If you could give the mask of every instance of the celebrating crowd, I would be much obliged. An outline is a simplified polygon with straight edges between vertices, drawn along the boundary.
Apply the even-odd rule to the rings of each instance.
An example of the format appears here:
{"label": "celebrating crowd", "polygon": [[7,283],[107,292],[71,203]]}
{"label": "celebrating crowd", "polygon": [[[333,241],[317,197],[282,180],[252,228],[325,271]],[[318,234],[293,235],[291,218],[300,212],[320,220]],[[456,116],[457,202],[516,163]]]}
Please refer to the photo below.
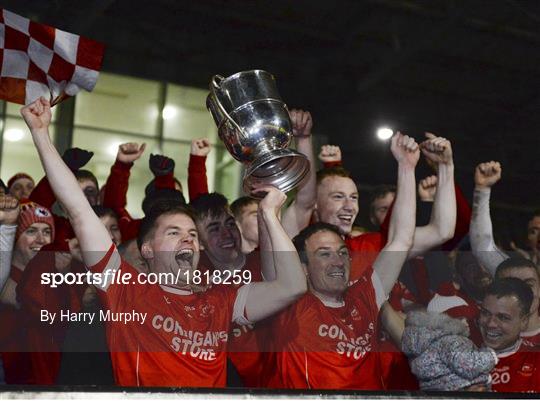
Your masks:
{"label": "celebrating crowd", "polygon": [[[164,155],[150,155],[149,167],[155,178],[146,186],[142,219],[132,218],[126,201],[131,168],[145,152],[145,144],[128,143],[120,145],[108,179],[101,189],[93,173],[83,169],[94,153],[78,148],[69,149],[60,157],[49,136],[51,104],[42,98],[21,109],[46,175],[37,183],[26,173],[15,174],[0,190],[0,381],[9,384],[103,384],[125,386],[211,387],[243,387],[273,389],[321,389],[540,392],[540,269],[540,212],[531,217],[528,228],[529,249],[503,250],[494,237],[489,208],[491,187],[501,179],[502,165],[492,160],[475,168],[473,203],[469,204],[454,178],[453,151],[450,140],[427,132],[421,143],[399,132],[392,136],[390,150],[396,162],[386,167],[395,170],[395,185],[383,185],[375,189],[369,204],[359,199],[357,185],[342,163],[339,146],[323,145],[316,160],[311,137],[311,113],[296,109],[290,112],[296,149],[307,157],[312,167],[307,178],[290,199],[274,186],[259,186],[231,203],[223,194],[208,192],[205,162],[212,145],[205,139],[193,140],[189,158],[187,194],[174,175],[174,160]],[[360,206],[369,208],[372,232],[354,225]],[[417,181],[415,171],[418,163],[427,163],[435,174]],[[74,276],[101,280],[68,281]],[[59,279],[54,286],[45,277]],[[426,215],[427,225],[416,221]],[[151,281],[152,275],[166,280]]]}

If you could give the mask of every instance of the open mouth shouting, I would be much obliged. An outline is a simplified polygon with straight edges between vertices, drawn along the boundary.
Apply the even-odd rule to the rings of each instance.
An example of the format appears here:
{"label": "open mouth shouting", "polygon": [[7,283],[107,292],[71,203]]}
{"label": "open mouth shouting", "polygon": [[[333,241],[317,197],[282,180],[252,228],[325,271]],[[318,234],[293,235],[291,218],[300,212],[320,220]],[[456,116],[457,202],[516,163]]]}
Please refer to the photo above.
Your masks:
{"label": "open mouth shouting", "polygon": [[189,248],[185,248],[180,250],[176,253],[175,258],[177,262],[180,266],[184,266],[191,267],[193,262],[194,254],[194,250]]}

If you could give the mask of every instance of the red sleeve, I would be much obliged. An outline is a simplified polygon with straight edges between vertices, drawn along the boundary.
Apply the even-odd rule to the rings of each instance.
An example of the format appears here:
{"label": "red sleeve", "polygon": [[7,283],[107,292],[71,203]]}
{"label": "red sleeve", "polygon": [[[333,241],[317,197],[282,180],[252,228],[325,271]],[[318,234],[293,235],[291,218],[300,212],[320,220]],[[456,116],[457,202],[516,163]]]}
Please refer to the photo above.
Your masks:
{"label": "red sleeve", "polygon": [[155,179],[154,183],[155,189],[175,189],[175,182],[173,173],[171,171],[171,173],[161,176],[159,176],[155,177]]}
{"label": "red sleeve", "polygon": [[134,163],[126,163],[116,160],[112,167],[106,182],[104,190],[103,206],[113,209],[118,214],[122,214],[118,211],[124,211],[127,204],[127,194],[130,174],[130,170]]}
{"label": "red sleeve", "polygon": [[121,232],[122,238],[122,243],[132,239],[137,238],[139,230],[141,223],[142,219],[132,219],[129,215],[126,217],[124,216],[119,218],[119,227]]}
{"label": "red sleeve", "polygon": [[456,225],[455,230],[454,237],[442,245],[442,250],[449,251],[455,248],[468,233],[472,214],[471,208],[461,189],[457,183],[455,184],[456,202],[457,212]]}
{"label": "red sleeve", "polygon": [[188,190],[190,202],[198,197],[203,194],[209,194],[208,188],[205,163],[206,161],[206,156],[199,156],[190,154],[188,169]]}
{"label": "red sleeve", "polygon": [[74,232],[70,223],[68,219],[58,216],[54,215],[55,231],[55,235],[54,242],[48,246],[50,246],[52,250],[63,252],[69,252],[69,245],[67,240],[74,238],[75,236]]}
{"label": "red sleeve", "polygon": [[46,176],[44,176],[38,183],[32,191],[28,199],[36,203],[49,209],[50,210],[55,202],[56,202],[56,198],[52,189]]}
{"label": "red sleeve", "polygon": [[129,184],[130,170],[134,163],[124,163],[116,160],[111,169],[110,174],[105,185],[105,190],[103,206],[111,208],[118,216],[119,226],[121,233],[123,242],[137,237],[140,220],[134,220],[126,209],[127,201],[127,193]]}
{"label": "red sleeve", "polygon": [[341,167],[343,166],[342,161],[333,161],[331,162],[324,162],[323,164],[323,168]]}

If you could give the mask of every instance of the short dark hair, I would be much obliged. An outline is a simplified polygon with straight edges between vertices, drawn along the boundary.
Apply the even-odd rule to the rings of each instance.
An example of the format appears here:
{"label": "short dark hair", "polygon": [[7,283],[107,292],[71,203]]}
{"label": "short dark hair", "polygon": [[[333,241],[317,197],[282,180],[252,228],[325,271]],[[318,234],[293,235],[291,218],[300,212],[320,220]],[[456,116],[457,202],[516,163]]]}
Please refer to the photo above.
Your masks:
{"label": "short dark hair", "polygon": [[335,166],[333,167],[324,168],[316,172],[316,178],[317,184],[320,184],[325,178],[330,177],[336,176],[340,177],[351,178],[349,171],[340,166]]}
{"label": "short dark hair", "polygon": [[522,280],[515,278],[498,278],[493,281],[491,285],[486,289],[485,296],[492,295],[499,299],[506,296],[512,296],[516,297],[520,305],[521,313],[522,316],[528,315],[533,301],[533,293],[529,286]]}
{"label": "short dark hair", "polygon": [[389,193],[396,193],[397,189],[395,185],[382,184],[375,187],[371,190],[370,199],[370,207],[372,207],[374,201],[378,199],[383,198]]}
{"label": "short dark hair", "polygon": [[190,203],[192,207],[195,211],[198,219],[202,220],[208,216],[214,217],[215,218],[220,216],[224,213],[229,213],[230,209],[227,198],[221,193],[213,192],[214,193],[202,194]]}
{"label": "short dark hair", "polygon": [[189,206],[163,201],[155,204],[153,208],[149,210],[149,213],[142,219],[137,238],[137,245],[140,250],[149,235],[155,230],[156,221],[162,216],[165,215],[182,214],[187,216],[195,222],[195,214]]}
{"label": "short dark hair", "polygon": [[93,173],[91,171],[83,169],[79,169],[79,170],[74,171],[74,174],[77,180],[77,181],[90,180],[94,183],[97,189],[99,190],[99,185],[97,179]]}
{"label": "short dark hair", "polygon": [[144,213],[148,214],[151,209],[158,203],[167,202],[171,204],[182,205],[186,204],[185,198],[181,192],[174,189],[164,188],[152,191],[145,196],[142,203],[142,208]]}
{"label": "short dark hair", "polygon": [[293,243],[299,255],[300,259],[302,263],[307,264],[308,262],[306,252],[305,250],[306,246],[306,242],[310,237],[319,232],[324,231],[329,231],[334,233],[341,237],[343,237],[338,227],[332,224],[321,222],[316,223],[312,224],[305,228],[293,238]]}
{"label": "short dark hair", "polygon": [[0,179],[0,189],[2,189],[4,193],[7,193],[7,188],[4,182]]}
{"label": "short dark hair", "polygon": [[500,277],[503,272],[508,271],[514,269],[533,269],[539,280],[540,280],[540,275],[535,264],[532,261],[520,256],[515,256],[517,257],[512,257],[505,260],[498,265],[496,269],[495,276],[496,278]]}
{"label": "short dark hair", "polygon": [[[165,189],[163,188],[156,188],[156,181],[154,177],[146,186],[145,189],[145,196],[147,196],[151,194],[153,192],[160,189]],[[175,177],[173,178],[174,182],[179,185],[179,187],[183,189],[182,183]],[[176,190],[175,186],[174,188],[170,188],[170,189],[174,189]],[[180,191],[180,192],[184,193],[181,191]]]}
{"label": "short dark hair", "polygon": [[97,216],[100,218],[104,216],[109,216],[118,219],[118,215],[115,213],[113,209],[99,205],[93,205],[92,208]]}
{"label": "short dark hair", "polygon": [[257,204],[261,201],[260,200],[247,196],[242,196],[234,201],[230,206],[230,209],[234,216],[237,220],[239,219],[242,213],[244,208],[252,204]]}

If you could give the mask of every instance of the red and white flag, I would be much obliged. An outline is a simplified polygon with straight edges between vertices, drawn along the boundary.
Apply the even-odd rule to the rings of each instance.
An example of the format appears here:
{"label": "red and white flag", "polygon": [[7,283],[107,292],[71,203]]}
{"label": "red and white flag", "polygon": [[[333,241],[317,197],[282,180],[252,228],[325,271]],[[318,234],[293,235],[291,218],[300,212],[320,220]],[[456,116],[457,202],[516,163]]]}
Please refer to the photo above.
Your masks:
{"label": "red and white flag", "polygon": [[87,38],[60,30],[53,27],[35,22],[4,9],[0,9],[0,98],[20,104],[29,104],[41,96],[50,100],[51,104],[55,104],[67,97],[76,95],[82,88],[90,92],[95,86],[102,63],[104,50],[103,44]]}

